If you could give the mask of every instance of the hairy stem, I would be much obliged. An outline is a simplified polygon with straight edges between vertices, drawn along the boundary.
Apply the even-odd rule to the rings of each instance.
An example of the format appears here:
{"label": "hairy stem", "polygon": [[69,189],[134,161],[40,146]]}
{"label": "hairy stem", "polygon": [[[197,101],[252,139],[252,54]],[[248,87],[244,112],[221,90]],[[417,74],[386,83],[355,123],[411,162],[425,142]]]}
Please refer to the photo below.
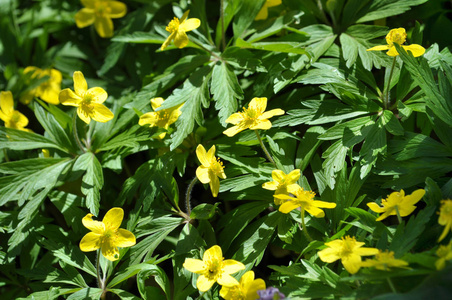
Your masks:
{"label": "hairy stem", "polygon": [[73,132],[75,141],[78,146],[82,151],[84,153],[86,152],[85,149],[82,144],[79,138],[77,130],[77,111],[74,112],[73,123]]}
{"label": "hairy stem", "polygon": [[393,59],[393,61],[390,72],[388,80],[384,94],[384,108],[387,109],[389,108],[390,104],[390,88],[392,77],[393,75],[396,62],[396,55]]}
{"label": "hairy stem", "polygon": [[267,158],[270,162],[276,166],[276,164],[269,152],[265,146],[259,134],[258,130],[254,130],[254,131],[261,146]]}
{"label": "hairy stem", "polygon": [[399,206],[395,206],[396,213],[398,220],[399,224],[403,223],[402,222],[402,219],[400,215],[400,213],[398,207]]}
{"label": "hairy stem", "polygon": [[225,34],[224,19],[224,0],[221,0],[220,9],[221,26],[222,40],[222,50],[224,51],[226,48]]}
{"label": "hairy stem", "polygon": [[397,293],[397,290],[396,290],[394,285],[390,277],[386,277],[388,283],[393,293]]}
{"label": "hairy stem", "polygon": [[191,206],[190,201],[191,197],[191,193],[195,184],[196,184],[198,180],[196,176],[195,176],[193,180],[190,183],[187,189],[186,194],[185,200],[186,208],[186,209],[188,216],[189,217],[191,213]]}
{"label": "hairy stem", "polygon": [[307,230],[307,228],[305,224],[305,212],[302,208],[301,215],[301,219],[303,232],[307,238],[309,242],[312,242],[313,240],[309,234]]}

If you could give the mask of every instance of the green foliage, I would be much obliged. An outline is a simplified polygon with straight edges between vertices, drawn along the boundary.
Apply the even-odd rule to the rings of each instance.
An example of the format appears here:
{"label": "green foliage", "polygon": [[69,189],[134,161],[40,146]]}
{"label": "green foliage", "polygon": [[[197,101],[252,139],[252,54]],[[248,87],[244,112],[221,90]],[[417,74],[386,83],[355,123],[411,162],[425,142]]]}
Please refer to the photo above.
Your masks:
{"label": "green foliage", "polygon": [[[435,298],[450,294],[450,260],[443,271],[436,269],[438,247],[448,245],[451,234],[437,242],[445,227],[437,221],[444,200],[452,197],[452,102],[452,55],[450,51],[446,1],[346,0],[286,0],[269,8],[266,0],[191,1],[147,0],[124,1],[128,11],[122,18],[113,18],[113,37],[101,39],[94,24],[78,29],[75,19],[86,1],[27,1],[9,0],[0,2],[0,91],[11,91],[14,103],[11,109],[3,93],[0,99],[0,293],[6,299],[220,299],[221,284],[216,283],[206,292],[199,292],[197,282],[201,275],[184,268],[186,258],[202,260],[214,244],[222,248],[222,258],[242,262],[246,268],[231,275],[238,280],[249,270],[291,299],[319,298],[376,299]],[[350,275],[340,257],[333,263],[324,262],[318,252],[329,247],[325,243],[352,236],[365,247],[393,251],[395,258],[408,262],[407,269],[389,266],[389,270],[365,267]],[[103,103],[115,116],[109,122],[78,121],[81,108],[46,102],[41,92],[53,84],[74,90],[73,72],[82,71],[91,90],[79,98],[82,108],[94,113],[95,94],[102,88],[109,94]],[[411,214],[376,220],[378,215],[369,203],[375,203],[387,210],[387,196],[404,188],[406,196],[421,188],[426,192]],[[187,46],[179,48],[183,29],[164,51],[160,48],[181,16],[190,9],[189,19],[198,18],[201,26],[185,32],[188,38]],[[389,44],[385,37],[390,29],[404,27],[408,33],[405,45],[393,44],[399,55],[391,58],[385,51],[366,51],[375,46]],[[279,212],[283,204],[273,194],[294,195],[288,182],[309,191],[290,213]],[[83,218],[91,213],[100,223],[112,207],[121,207],[125,213],[120,228],[109,220],[92,227]],[[232,114],[241,111],[243,131],[229,138],[222,132],[234,125],[225,122]],[[62,83],[48,75],[40,77],[24,72],[28,66],[61,71]],[[419,58],[401,47],[417,43],[427,49]],[[111,262],[103,256],[109,247],[119,247],[119,259]],[[268,98],[261,110],[246,109],[253,98]],[[134,246],[122,247],[124,239],[127,230],[137,238]],[[336,206],[314,216],[308,202],[314,205]],[[206,158],[198,156],[197,145],[217,151]],[[81,240],[93,240],[91,252],[82,252]],[[150,99],[163,97],[162,106],[152,109]],[[220,181],[218,197],[211,197],[216,178]],[[272,109],[283,109],[284,115],[268,117]],[[172,109],[181,105],[179,117],[170,116]],[[29,103],[20,102],[31,92],[33,100]],[[262,8],[269,16],[258,20]],[[151,123],[140,127],[144,115]],[[361,260],[379,258],[369,255]]]}

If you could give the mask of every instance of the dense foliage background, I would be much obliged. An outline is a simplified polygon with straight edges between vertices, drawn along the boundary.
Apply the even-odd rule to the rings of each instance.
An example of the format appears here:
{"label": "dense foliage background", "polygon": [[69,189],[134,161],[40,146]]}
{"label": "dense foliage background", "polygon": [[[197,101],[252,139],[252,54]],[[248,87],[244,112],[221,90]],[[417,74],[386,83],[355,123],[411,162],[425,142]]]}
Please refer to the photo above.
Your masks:
{"label": "dense foliage background", "polygon": [[[110,299],[219,299],[219,284],[204,294],[197,291],[196,276],[182,267],[186,258],[199,258],[211,246],[220,245],[224,257],[242,262],[247,268],[233,275],[238,279],[250,269],[269,286],[276,287],[290,299],[327,298],[356,298],[413,299],[425,297],[443,299],[451,295],[452,265],[437,271],[438,247],[450,244],[451,234],[438,243],[444,227],[437,223],[441,201],[452,197],[452,52],[452,3],[445,0],[283,0],[280,5],[268,7],[268,18],[255,20],[266,0],[235,0],[213,1],[125,0],[127,15],[113,19],[114,36],[102,39],[93,26],[77,28],[74,15],[84,7],[80,1],[38,0],[0,0],[0,91],[11,91],[16,109],[28,117],[31,132],[0,126],[0,294],[6,299]],[[90,87],[101,87],[110,95],[104,104],[114,113],[114,118],[106,123],[91,121],[89,125],[78,119],[72,106],[50,104],[37,95],[27,105],[18,101],[50,79],[33,77],[23,70],[31,65],[43,69],[54,68],[62,73],[61,89],[73,88],[73,72],[82,71]],[[90,212],[100,221],[111,207],[123,207],[125,214],[122,226],[135,234],[136,246],[120,249],[121,259],[111,262],[99,255],[99,268],[107,286],[97,286],[96,252],[81,252],[79,242],[88,231],[81,221]],[[303,233],[299,209],[284,215],[274,201],[273,192],[262,188],[263,183],[271,181],[275,168],[283,171],[302,170],[297,184],[316,193],[315,199],[337,204],[335,209],[325,209],[325,218],[304,217],[312,242]],[[393,251],[396,258],[409,262],[409,268],[393,268],[389,271],[363,267],[357,274],[349,274],[340,262],[324,263],[317,254],[327,242],[351,235],[368,247]],[[286,114],[273,117],[271,129],[258,131],[276,164],[269,162],[254,131],[247,129],[231,137],[224,135],[227,117],[245,108],[253,97],[267,97],[269,110],[281,108]],[[393,192],[403,189],[407,195],[420,188],[427,191],[414,212],[399,222],[395,215],[379,222],[366,203],[380,202]],[[200,143],[207,150],[216,145],[216,156],[222,160],[227,179],[220,179],[219,197],[213,197],[209,185],[193,181],[200,163],[195,152]],[[202,25],[187,34],[190,42],[182,50],[171,44],[163,51],[159,49],[170,33],[164,29],[175,16],[179,18],[189,9],[189,18],[198,18]],[[183,104],[179,118],[168,129],[138,125],[140,116],[152,110],[149,99],[157,97],[166,99],[160,110]],[[365,51],[375,45],[387,45],[385,38],[391,28],[406,28],[409,44],[423,45],[426,54],[415,58],[400,47],[394,60],[383,51]],[[77,143],[74,132],[81,138],[82,146]]]}

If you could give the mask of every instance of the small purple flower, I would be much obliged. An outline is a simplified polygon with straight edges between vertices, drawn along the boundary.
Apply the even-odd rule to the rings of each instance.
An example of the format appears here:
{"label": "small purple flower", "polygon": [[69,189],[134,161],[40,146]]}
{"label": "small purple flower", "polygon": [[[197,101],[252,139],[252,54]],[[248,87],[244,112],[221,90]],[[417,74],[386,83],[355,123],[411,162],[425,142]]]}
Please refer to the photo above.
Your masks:
{"label": "small purple flower", "polygon": [[257,291],[257,292],[260,297],[258,300],[270,300],[285,299],[285,295],[280,292],[279,292],[278,288],[270,287],[269,287],[265,290],[261,290]]}

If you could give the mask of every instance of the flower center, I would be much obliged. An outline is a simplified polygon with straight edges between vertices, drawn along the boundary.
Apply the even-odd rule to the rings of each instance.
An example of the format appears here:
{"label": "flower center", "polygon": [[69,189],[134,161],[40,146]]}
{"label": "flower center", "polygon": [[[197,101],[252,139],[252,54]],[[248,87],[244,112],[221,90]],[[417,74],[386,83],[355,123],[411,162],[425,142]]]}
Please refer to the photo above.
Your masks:
{"label": "flower center", "polygon": [[223,263],[217,260],[211,260],[207,262],[207,270],[205,274],[204,274],[209,280],[213,280],[216,281],[217,277],[218,277],[221,270],[222,264]]}
{"label": "flower center", "polygon": [[166,28],[166,31],[170,32],[171,33],[172,33],[178,30],[179,26],[180,26],[180,22],[178,18],[177,17],[173,17],[175,18],[171,21],[170,22]]}
{"label": "flower center", "polygon": [[104,17],[110,13],[111,11],[111,9],[105,1],[99,1],[95,3],[95,12],[96,16],[100,17]]}
{"label": "flower center", "polygon": [[210,168],[215,174],[219,174],[223,173],[223,171],[224,167],[222,162],[219,158],[215,158],[215,156],[210,163]]}
{"label": "flower center", "polygon": [[348,236],[342,239],[343,243],[340,255],[342,257],[347,257],[353,253],[353,249],[355,245],[355,240],[353,239]]}

